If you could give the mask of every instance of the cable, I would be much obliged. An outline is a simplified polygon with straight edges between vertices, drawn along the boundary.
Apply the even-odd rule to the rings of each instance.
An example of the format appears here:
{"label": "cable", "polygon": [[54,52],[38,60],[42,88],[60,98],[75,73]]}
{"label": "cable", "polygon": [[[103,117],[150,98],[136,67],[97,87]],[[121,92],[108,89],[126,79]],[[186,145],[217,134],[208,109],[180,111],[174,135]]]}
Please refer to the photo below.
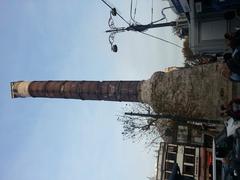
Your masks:
{"label": "cable", "polygon": [[138,0],[135,1],[134,16],[134,20],[136,16],[137,8]]}
{"label": "cable", "polygon": [[136,10],[137,0],[136,0],[134,12],[134,16],[133,18],[132,14],[133,0],[131,0],[130,9],[130,17],[133,22],[133,23],[137,24],[141,24],[135,20],[136,12]]}
{"label": "cable", "polygon": [[[137,31],[135,32],[139,32],[145,35],[159,40],[175,46],[179,48],[184,48],[182,47],[177,44],[172,42],[156,36],[146,33],[139,31]],[[132,16],[132,6],[133,0],[131,0],[130,16],[133,22],[137,24],[137,21],[135,21],[136,11],[137,4],[137,0],[136,1],[135,7],[134,18]],[[160,21],[164,19],[166,19],[166,15],[164,14],[164,10],[171,8],[172,7],[165,7],[167,8],[163,8],[161,12],[163,16],[164,17],[159,20],[152,22],[150,23],[152,24]],[[125,19],[117,12],[116,13],[123,21],[129,25],[129,27],[133,25],[130,23]],[[112,10],[116,8],[111,7],[105,0],[101,0],[102,2]],[[153,19],[153,0],[152,1],[152,21]],[[127,28],[125,28],[121,30],[123,30],[123,31]],[[108,32],[107,30],[106,32]],[[110,30],[109,31],[110,33]]]}
{"label": "cable", "polygon": [[160,19],[153,22],[151,23],[156,23],[161,21],[165,19],[166,19],[166,15],[165,15],[164,11],[173,7],[174,6],[169,6],[171,7],[166,7],[161,10],[161,15],[162,13],[163,18]]}
{"label": "cable", "polygon": [[151,14],[151,24],[153,21],[153,0],[152,1]]}
{"label": "cable", "polygon": [[125,19],[117,12],[117,15],[126,23],[130,26],[130,23]]}
{"label": "cable", "polygon": [[[117,12],[116,12],[119,17],[126,23],[130,26],[130,23]],[[101,0],[102,2],[112,10],[114,8],[110,6],[105,0]]]}
{"label": "cable", "polygon": [[[142,32],[139,33],[141,33],[148,36],[162,41],[173,45],[179,48],[183,48],[184,47],[180,46],[177,44],[164,39],[150,34]],[[138,32],[139,32],[139,31],[138,30]]]}
{"label": "cable", "polygon": [[134,22],[134,20],[132,16],[132,6],[133,0],[131,0],[130,7],[130,17],[133,22]]}

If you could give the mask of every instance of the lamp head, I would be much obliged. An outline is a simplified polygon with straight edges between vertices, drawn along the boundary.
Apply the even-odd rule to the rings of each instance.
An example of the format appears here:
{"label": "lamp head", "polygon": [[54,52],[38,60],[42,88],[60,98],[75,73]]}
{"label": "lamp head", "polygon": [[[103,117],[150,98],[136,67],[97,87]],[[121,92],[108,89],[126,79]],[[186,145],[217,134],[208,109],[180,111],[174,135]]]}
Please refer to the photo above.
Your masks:
{"label": "lamp head", "polygon": [[117,15],[117,11],[116,8],[112,8],[111,13],[114,17],[115,16]]}
{"label": "lamp head", "polygon": [[113,44],[111,48],[113,52],[117,52],[118,50],[118,48],[116,44],[114,44],[114,46]]}

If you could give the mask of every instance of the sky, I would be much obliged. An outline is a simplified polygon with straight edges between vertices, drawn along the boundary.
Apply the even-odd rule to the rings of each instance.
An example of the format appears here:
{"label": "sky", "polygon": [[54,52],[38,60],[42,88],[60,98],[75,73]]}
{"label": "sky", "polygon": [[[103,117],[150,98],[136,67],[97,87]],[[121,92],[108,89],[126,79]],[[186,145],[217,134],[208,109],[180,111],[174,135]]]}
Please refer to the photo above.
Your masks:
{"label": "sky", "polygon": [[[137,80],[148,79],[156,71],[162,70],[169,66],[183,66],[182,50],[171,45],[135,32],[128,32],[115,35],[115,41],[119,49],[119,53],[113,53],[108,42],[108,35],[104,32],[108,27],[109,9],[99,0],[43,0],[39,1],[29,0],[13,1],[0,0],[0,57],[1,61],[0,84],[0,180],[75,180],[79,179],[96,180],[131,180],[135,179],[144,180],[154,175],[155,171],[156,155],[155,151],[149,151],[143,143],[133,143],[129,140],[123,140],[121,124],[117,120],[117,115],[126,103],[54,99],[37,99],[29,98],[10,99],[10,82],[21,80]],[[149,23],[151,18],[151,1],[138,0],[136,19],[143,24]],[[172,34],[171,28],[163,28],[147,31],[150,33],[181,45],[181,41]],[[124,17],[129,20],[129,14],[130,0],[111,0],[112,4],[116,6]],[[161,18],[160,9],[169,5],[166,1],[154,0],[154,15],[156,19]],[[126,26],[122,20],[116,17],[115,22],[118,27]],[[167,14],[168,20],[174,20],[174,14],[169,10]]]}

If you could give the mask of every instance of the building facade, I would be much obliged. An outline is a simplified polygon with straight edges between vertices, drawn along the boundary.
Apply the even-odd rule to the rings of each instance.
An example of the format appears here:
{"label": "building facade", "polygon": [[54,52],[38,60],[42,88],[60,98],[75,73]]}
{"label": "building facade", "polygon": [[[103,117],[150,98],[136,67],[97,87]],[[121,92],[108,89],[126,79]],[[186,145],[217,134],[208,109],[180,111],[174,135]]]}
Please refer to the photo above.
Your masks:
{"label": "building facade", "polygon": [[189,119],[189,121],[184,123],[183,123],[179,120],[174,121],[169,119],[167,123],[166,120],[159,120],[159,124],[157,124],[158,130],[160,133],[161,137],[164,141],[165,142],[169,144],[176,144],[180,145],[198,147],[202,147],[202,146],[211,148],[212,146],[212,138],[216,135],[222,130],[224,126],[222,122],[220,121],[208,123],[206,122],[196,123],[197,122],[193,119]]}
{"label": "building facade", "polygon": [[187,178],[190,180],[209,180],[213,177],[211,172],[212,168],[211,161],[212,157],[211,152],[212,154],[211,149],[200,147],[187,146],[174,144],[170,144],[162,142],[160,145],[158,152],[157,160],[156,175],[156,180],[167,180],[171,174],[172,172],[173,167],[175,163],[175,161],[178,165],[182,176]]}
{"label": "building facade", "polygon": [[188,33],[190,47],[194,54],[215,54],[222,53],[226,52],[230,50],[226,43],[224,38],[224,34],[228,32],[234,32],[240,28],[240,0],[168,0],[173,7],[173,11],[180,17],[185,16],[188,20],[188,27],[187,32],[185,26],[183,30]]}
{"label": "building facade", "polygon": [[[213,1],[198,1],[189,1],[190,6],[191,10],[190,13],[189,36],[189,41],[190,47],[194,54],[213,54],[225,52],[229,50],[226,43],[224,38],[224,34],[228,32],[235,32],[236,28],[240,27],[240,21],[237,12],[240,7],[240,2],[234,1],[230,2],[225,0],[221,2]],[[232,19],[227,20],[224,15],[225,15],[227,11],[232,11],[236,14]]]}

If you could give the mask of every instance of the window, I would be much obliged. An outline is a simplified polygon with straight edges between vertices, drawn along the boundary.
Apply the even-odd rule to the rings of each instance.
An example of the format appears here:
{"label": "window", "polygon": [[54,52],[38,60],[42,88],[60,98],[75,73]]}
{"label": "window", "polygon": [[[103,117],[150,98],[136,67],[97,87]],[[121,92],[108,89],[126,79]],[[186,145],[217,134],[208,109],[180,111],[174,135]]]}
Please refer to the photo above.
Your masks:
{"label": "window", "polygon": [[166,151],[171,152],[177,153],[177,146],[174,146],[168,145],[168,150]]}
{"label": "window", "polygon": [[189,163],[194,164],[195,162],[195,157],[193,156],[188,156],[184,155],[184,163]]}
{"label": "window", "polygon": [[172,171],[174,163],[168,162],[166,162],[166,171]]}
{"label": "window", "polygon": [[186,148],[185,146],[184,150],[184,154],[187,154],[195,156],[195,148]]}
{"label": "window", "polygon": [[222,39],[224,38],[223,35],[226,31],[226,20],[214,20],[216,21],[201,22],[200,25],[200,34],[201,40],[211,40]]}
{"label": "window", "polygon": [[202,133],[197,130],[193,129],[192,128],[191,135],[191,142],[195,144],[202,144],[203,143],[202,140]]}
{"label": "window", "polygon": [[188,132],[188,128],[189,127],[185,126],[179,125],[181,126],[178,126],[177,138],[177,142],[183,143],[187,143]]}
{"label": "window", "polygon": [[192,175],[194,175],[194,166],[184,165],[183,168],[183,174]]}
{"label": "window", "polygon": [[168,179],[170,177],[171,173],[166,172],[165,175],[165,179]]}
{"label": "window", "polygon": [[176,156],[178,155],[171,153],[167,153],[167,160],[171,160],[176,161]]}

